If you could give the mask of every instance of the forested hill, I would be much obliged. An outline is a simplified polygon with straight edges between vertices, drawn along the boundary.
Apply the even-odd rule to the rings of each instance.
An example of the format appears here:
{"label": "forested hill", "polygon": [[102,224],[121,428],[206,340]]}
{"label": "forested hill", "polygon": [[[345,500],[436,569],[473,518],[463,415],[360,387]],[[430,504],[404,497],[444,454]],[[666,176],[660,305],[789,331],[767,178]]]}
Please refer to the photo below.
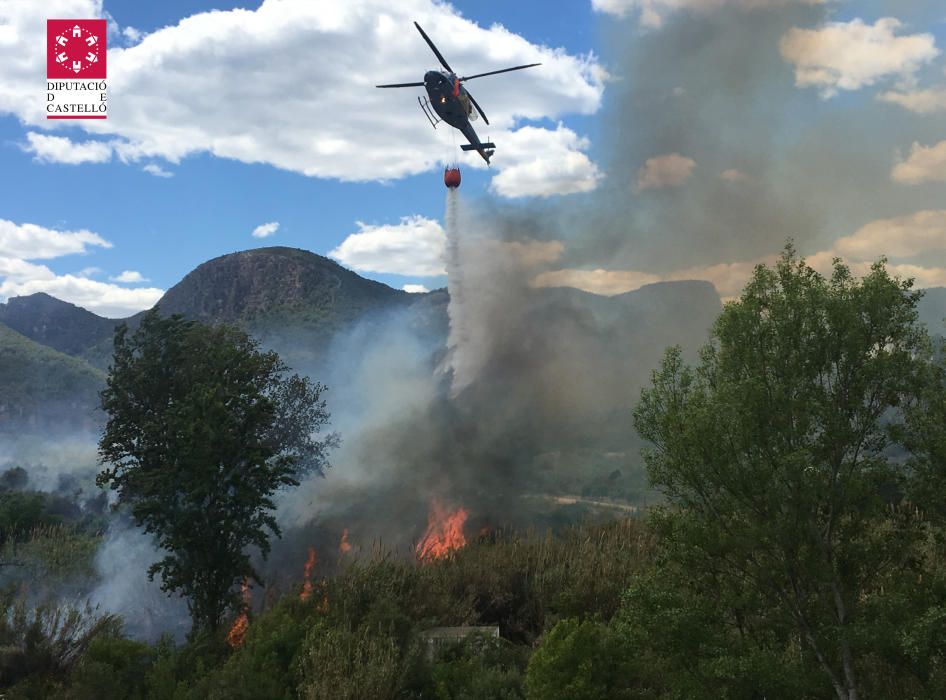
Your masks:
{"label": "forested hill", "polygon": [[70,356],[36,342],[0,323],[0,432],[8,425],[36,426],[39,421],[78,428],[92,425],[95,420],[94,414],[98,392],[104,387],[105,373],[78,358]]}
{"label": "forested hill", "polygon": [[12,298],[5,304],[0,304],[0,322],[31,340],[68,355],[79,357],[103,340],[111,338],[114,328],[118,321],[101,317],[73,304],[63,301],[44,293],[36,293],[32,295]]}

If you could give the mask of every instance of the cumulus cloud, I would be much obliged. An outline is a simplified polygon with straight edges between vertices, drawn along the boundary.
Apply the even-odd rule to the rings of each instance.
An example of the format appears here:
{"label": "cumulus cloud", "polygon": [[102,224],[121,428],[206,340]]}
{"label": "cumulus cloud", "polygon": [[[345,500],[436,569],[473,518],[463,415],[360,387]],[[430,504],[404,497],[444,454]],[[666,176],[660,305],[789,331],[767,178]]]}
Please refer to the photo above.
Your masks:
{"label": "cumulus cloud", "polygon": [[584,152],[590,145],[589,141],[559,123],[555,130],[527,126],[506,134],[503,143],[502,158],[497,161],[501,171],[491,180],[490,189],[497,194],[509,198],[529,196],[545,197],[585,192],[595,189],[601,176],[599,169]]}
{"label": "cumulus cloud", "polygon": [[737,169],[728,169],[720,173],[720,178],[731,183],[738,183],[747,180],[747,175],[743,172]]}
{"label": "cumulus cloud", "polygon": [[426,293],[430,291],[425,285],[419,284],[406,284],[401,288],[405,291],[409,293]]}
{"label": "cumulus cloud", "polygon": [[926,147],[914,142],[909,157],[895,165],[891,174],[893,180],[900,183],[914,185],[930,182],[946,181],[946,140],[935,145]]}
{"label": "cumulus cloud", "polygon": [[638,173],[636,187],[638,191],[657,188],[680,186],[689,179],[696,164],[694,160],[677,153],[673,153],[648,159]]}
{"label": "cumulus cloud", "polygon": [[636,290],[648,284],[666,281],[703,280],[711,282],[724,300],[738,295],[754,269],[759,264],[770,264],[775,261],[776,255],[752,260],[691,267],[660,275],[636,270],[608,270],[604,269],[588,270],[565,269],[543,272],[533,278],[532,285],[542,287],[573,287],[596,294],[611,296]]}
{"label": "cumulus cloud", "polygon": [[666,17],[676,11],[689,11],[708,12],[731,6],[749,9],[761,9],[782,6],[795,3],[812,5],[822,4],[824,0],[592,0],[592,7],[597,11],[623,17],[629,14],[639,13],[640,21],[645,26],[653,28],[661,27]]}
{"label": "cumulus cloud", "polygon": [[443,258],[445,247],[445,233],[439,222],[419,215],[403,217],[397,225],[370,225],[356,221],[359,231],[350,235],[337,247],[328,253],[329,257],[356,271],[417,276],[437,276],[445,274]]}
{"label": "cumulus cloud", "polygon": [[57,231],[29,223],[17,224],[11,221],[0,219],[0,256],[29,260],[34,259],[48,259],[76,253],[85,253],[90,246],[112,248],[111,244],[97,234],[86,230],[72,231]]}
{"label": "cumulus cloud", "polygon": [[[36,268],[34,277],[28,280],[20,281],[8,277],[0,281],[0,299],[7,299],[14,296],[22,296],[42,292],[77,305],[99,315],[111,318],[122,318],[151,307],[160,299],[165,291],[155,288],[125,288],[74,275],[56,275],[44,266],[32,266]],[[2,263],[0,263],[0,276],[2,276]]]}
{"label": "cumulus cloud", "polygon": [[23,147],[26,152],[33,154],[36,160],[41,162],[70,164],[95,163],[107,162],[111,160],[113,151],[110,144],[100,141],[73,142],[69,138],[43,134],[35,132],[27,132],[28,143]]}
{"label": "cumulus cloud", "polygon": [[121,34],[129,44],[134,44],[139,42],[143,35],[139,30],[131,26],[126,26],[121,30]]}
{"label": "cumulus cloud", "polygon": [[127,270],[114,277],[109,278],[113,281],[123,283],[141,283],[149,281],[148,279],[143,276],[140,272],[132,270]]}
{"label": "cumulus cloud", "polygon": [[872,260],[884,255],[894,258],[907,258],[927,252],[946,250],[946,210],[925,210],[910,215],[874,221],[866,225],[853,234],[838,240],[834,248],[840,256],[857,260]]}
{"label": "cumulus cloud", "polygon": [[829,23],[817,29],[792,28],[780,39],[781,56],[794,66],[797,87],[818,87],[825,98],[833,96],[840,90],[855,90],[872,85],[885,78],[896,77],[910,82],[918,69],[939,55],[933,35],[928,33],[905,35],[897,35],[903,24],[896,18],[886,17],[877,20],[872,26],[860,19]]}
{"label": "cumulus cloud", "polygon": [[[528,238],[521,240],[496,242],[495,254],[508,258],[514,259],[516,265],[521,268],[528,268],[551,263],[559,259],[565,250],[564,244],[559,240],[543,241]],[[490,243],[484,242],[483,247],[488,248]]]}
{"label": "cumulus cloud", "polygon": [[143,166],[142,170],[147,173],[157,177],[166,178],[173,177],[173,173],[166,170],[159,165],[153,163],[149,163]]}
{"label": "cumulus cloud", "polygon": [[[568,113],[592,114],[599,109],[606,75],[596,58],[532,43],[497,24],[486,29],[461,16],[453,6],[431,0],[353,0],[343,3],[326,0],[264,0],[256,10],[237,9],[199,13],[144,36],[133,46],[109,49],[109,84],[114,96],[108,120],[73,125],[95,134],[112,136],[114,153],[124,160],[159,158],[175,164],[188,154],[205,153],[249,163],[263,163],[307,175],[351,181],[395,179],[431,169],[451,138],[445,130],[432,131],[417,109],[415,96],[423,90],[377,90],[374,84],[418,80],[437,61],[413,27],[414,19],[421,23],[457,71],[476,73],[523,63],[541,62],[540,68],[475,81],[470,86],[491,119],[491,137],[514,131],[523,120],[552,119]],[[41,103],[21,97],[34,91],[45,62],[44,39],[46,16],[103,16],[100,0],[51,0],[47,3],[0,3],[0,27],[5,27],[5,40],[0,41],[0,62],[5,68],[0,91],[0,112],[12,113],[29,125],[47,124]],[[504,144],[494,137],[499,147],[495,163],[501,167]],[[585,169],[587,183],[589,165],[578,162],[571,170]],[[548,129],[547,137],[553,145],[560,136]]]}
{"label": "cumulus cloud", "polygon": [[946,111],[946,88],[907,91],[903,92],[891,91],[882,93],[877,97],[882,101],[898,105],[912,112],[923,115]]}
{"label": "cumulus cloud", "polygon": [[44,292],[78,305],[99,314],[112,317],[123,317],[154,305],[163,293],[162,289],[150,288],[130,289],[90,279],[89,275],[94,274],[98,268],[87,267],[75,274],[58,275],[44,265],[36,264],[30,260],[58,258],[65,255],[90,252],[91,247],[110,248],[111,244],[97,234],[85,230],[75,231],[57,231],[30,223],[20,224],[0,219],[0,301],[16,296]]}
{"label": "cumulus cloud", "polygon": [[264,238],[272,236],[276,233],[280,226],[279,222],[268,222],[270,223],[265,223],[258,226],[252,231],[252,236],[258,238]]}
{"label": "cumulus cloud", "polygon": [[592,270],[572,269],[562,269],[542,272],[534,277],[531,283],[536,287],[570,287],[605,296],[610,296],[637,289],[647,284],[658,282],[662,279],[659,275],[630,270],[614,270],[596,269]]}
{"label": "cumulus cloud", "polygon": [[[905,278],[914,278],[918,288],[946,286],[946,268],[897,261],[928,253],[946,251],[946,210],[924,210],[913,214],[870,222],[852,234],[838,239],[829,249],[819,251],[806,257],[807,264],[822,274],[830,274],[835,257],[843,259],[855,275],[867,275],[873,262],[884,255],[891,259],[887,269],[893,274]],[[533,287],[573,287],[597,294],[613,295],[635,290],[647,284],[663,281],[702,280],[711,282],[724,300],[738,297],[758,264],[773,265],[778,255],[772,254],[748,260],[690,267],[660,274],[634,270],[596,270],[564,269],[541,272],[532,279]]]}

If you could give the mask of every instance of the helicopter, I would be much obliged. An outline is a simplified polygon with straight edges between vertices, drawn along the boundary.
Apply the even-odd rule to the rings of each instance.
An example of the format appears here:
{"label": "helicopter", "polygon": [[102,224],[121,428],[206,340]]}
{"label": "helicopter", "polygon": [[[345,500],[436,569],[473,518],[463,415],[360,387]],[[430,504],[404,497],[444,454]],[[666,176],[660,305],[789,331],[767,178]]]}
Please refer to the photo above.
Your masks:
{"label": "helicopter", "polygon": [[495,149],[495,144],[488,142],[481,142],[470,122],[477,120],[477,112],[487,126],[489,122],[481,107],[462,84],[468,80],[537,66],[541,63],[527,64],[468,76],[458,77],[437,48],[419,24],[415,21],[415,26],[438,59],[445,71],[432,70],[425,73],[423,82],[417,82],[377,85],[378,88],[425,87],[428,97],[417,97],[422,110],[434,128],[442,121],[461,131],[470,144],[461,144],[461,149],[465,151],[476,150],[488,165]]}

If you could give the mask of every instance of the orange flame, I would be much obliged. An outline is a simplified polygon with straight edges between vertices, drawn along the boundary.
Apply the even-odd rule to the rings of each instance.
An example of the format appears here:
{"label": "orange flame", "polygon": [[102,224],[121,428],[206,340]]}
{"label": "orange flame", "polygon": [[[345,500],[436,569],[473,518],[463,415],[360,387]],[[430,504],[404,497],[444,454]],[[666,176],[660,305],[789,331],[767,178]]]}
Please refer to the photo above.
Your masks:
{"label": "orange flame", "polygon": [[467,544],[463,531],[464,526],[468,517],[468,512],[462,507],[451,513],[447,511],[439,501],[434,500],[431,504],[428,520],[428,525],[423,537],[416,547],[416,555],[422,562],[446,557],[453,551],[461,548]]}
{"label": "orange flame", "polygon": [[248,581],[244,578],[241,587],[241,596],[243,600],[243,610],[236,619],[228,632],[226,639],[227,643],[233,648],[237,648],[243,644],[247,631],[249,623],[247,611],[251,600]]}
{"label": "orange flame", "polygon": [[348,539],[349,535],[349,531],[348,528],[344,528],[339,545],[339,553],[344,554],[351,550],[351,546]]}
{"label": "orange flame", "polygon": [[303,579],[303,586],[300,595],[300,600],[304,602],[308,600],[311,595],[312,591],[311,574],[316,562],[316,553],[313,547],[308,547],[308,557],[304,566]]}

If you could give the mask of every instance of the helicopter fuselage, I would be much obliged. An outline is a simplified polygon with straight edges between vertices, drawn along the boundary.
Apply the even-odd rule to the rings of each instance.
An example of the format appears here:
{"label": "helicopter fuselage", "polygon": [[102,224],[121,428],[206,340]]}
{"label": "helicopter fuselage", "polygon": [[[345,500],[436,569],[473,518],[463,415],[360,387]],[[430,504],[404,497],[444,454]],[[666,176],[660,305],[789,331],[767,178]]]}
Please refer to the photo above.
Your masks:
{"label": "helicopter fuselage", "polygon": [[456,75],[445,71],[427,71],[424,77],[424,86],[428,96],[430,105],[444,122],[461,131],[476,151],[488,162],[493,151],[483,145],[471,124],[471,117],[475,118],[475,113],[467,91]]}
{"label": "helicopter fuselage", "polygon": [[469,104],[465,87],[461,83],[457,89],[456,76],[443,71],[428,71],[424,77],[424,85],[431,105],[442,120],[457,129],[462,129],[464,125],[469,124]]}

